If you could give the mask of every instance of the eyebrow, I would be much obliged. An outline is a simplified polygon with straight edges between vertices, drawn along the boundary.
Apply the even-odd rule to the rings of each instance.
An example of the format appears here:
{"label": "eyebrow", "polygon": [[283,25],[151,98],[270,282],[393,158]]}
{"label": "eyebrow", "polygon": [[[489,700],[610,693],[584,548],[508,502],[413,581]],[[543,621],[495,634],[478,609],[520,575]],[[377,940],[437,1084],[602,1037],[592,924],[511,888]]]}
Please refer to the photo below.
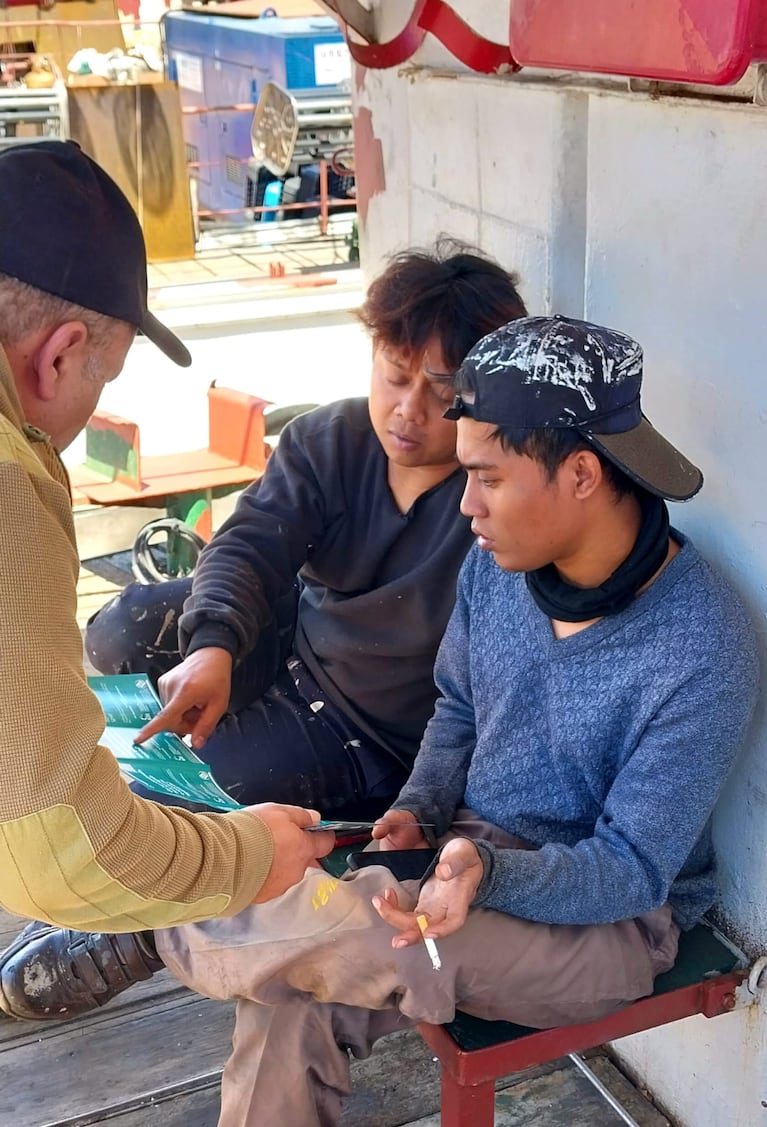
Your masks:
{"label": "eyebrow", "polygon": [[463,468],[468,471],[481,471],[496,470],[498,469],[498,465],[494,463],[480,462],[464,462],[459,460],[459,461]]}
{"label": "eyebrow", "polygon": [[404,349],[396,347],[394,344],[382,343],[378,346],[381,354],[393,363],[403,365],[409,363],[409,355]]}

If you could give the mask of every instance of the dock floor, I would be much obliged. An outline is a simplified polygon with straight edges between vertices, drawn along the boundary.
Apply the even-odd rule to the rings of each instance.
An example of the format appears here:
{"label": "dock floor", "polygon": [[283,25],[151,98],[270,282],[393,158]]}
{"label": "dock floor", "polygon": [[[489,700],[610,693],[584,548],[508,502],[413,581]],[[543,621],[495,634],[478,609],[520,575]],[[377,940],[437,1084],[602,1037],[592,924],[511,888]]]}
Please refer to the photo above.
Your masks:
{"label": "dock floor", "polygon": [[[0,1126],[5,1127],[79,1127],[108,1123],[115,1127],[216,1127],[220,1076],[229,1049],[234,1005],[200,998],[163,972],[132,988],[94,1014],[64,1023],[29,1023],[0,1019]],[[346,1103],[341,1127],[439,1127],[439,1070],[430,1052],[414,1030],[384,1038],[367,1061],[353,1061],[354,1091]],[[496,1127],[616,1127],[622,1120],[568,1060],[509,1077],[497,1095]],[[669,1123],[617,1069],[604,1052],[588,1053],[589,1065],[641,1127],[669,1127]],[[24,923],[0,911],[0,947],[11,941]],[[262,1127],[300,1127],[304,1124],[266,1124]]]}

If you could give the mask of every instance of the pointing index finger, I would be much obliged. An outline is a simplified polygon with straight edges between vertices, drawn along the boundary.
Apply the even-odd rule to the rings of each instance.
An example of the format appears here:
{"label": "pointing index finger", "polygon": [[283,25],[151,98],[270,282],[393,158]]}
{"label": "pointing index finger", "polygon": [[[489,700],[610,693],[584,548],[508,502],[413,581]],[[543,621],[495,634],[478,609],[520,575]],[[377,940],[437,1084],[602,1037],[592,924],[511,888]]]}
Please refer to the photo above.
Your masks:
{"label": "pointing index finger", "polygon": [[144,726],[134,739],[134,744],[141,744],[163,731],[168,730],[168,717],[166,714],[166,709],[162,709]]}

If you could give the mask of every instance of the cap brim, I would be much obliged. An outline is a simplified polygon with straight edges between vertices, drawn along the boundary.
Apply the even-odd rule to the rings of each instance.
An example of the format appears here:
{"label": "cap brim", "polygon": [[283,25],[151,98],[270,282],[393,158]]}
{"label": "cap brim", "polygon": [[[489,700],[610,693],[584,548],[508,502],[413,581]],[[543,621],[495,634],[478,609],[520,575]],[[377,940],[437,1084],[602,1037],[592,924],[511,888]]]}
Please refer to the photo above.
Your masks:
{"label": "cap brim", "polygon": [[183,367],[191,366],[192,360],[191,354],[180,339],[151,313],[147,311],[139,327],[140,331],[160,349],[170,360]]}
{"label": "cap brim", "polygon": [[612,462],[630,478],[650,492],[666,499],[674,501],[688,500],[699,491],[703,483],[703,473],[656,430],[644,417],[639,425],[626,432],[611,434],[588,434],[584,435]]}

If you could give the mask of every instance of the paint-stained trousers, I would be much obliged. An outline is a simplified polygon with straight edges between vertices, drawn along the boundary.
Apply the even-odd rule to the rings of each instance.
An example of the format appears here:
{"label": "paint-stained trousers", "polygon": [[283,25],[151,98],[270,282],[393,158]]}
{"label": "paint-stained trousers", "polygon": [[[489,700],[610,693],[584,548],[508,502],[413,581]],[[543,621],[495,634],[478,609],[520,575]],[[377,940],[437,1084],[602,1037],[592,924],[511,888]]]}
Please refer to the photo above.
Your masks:
{"label": "paint-stained trousers", "polygon": [[[376,1038],[420,1022],[443,1023],[452,1019],[456,1007],[484,1019],[506,1020],[541,1028],[597,1019],[652,991],[654,977],[674,965],[679,934],[668,905],[634,920],[595,926],[545,925],[482,909],[473,910],[462,929],[438,943],[443,968],[435,972],[423,944],[395,951],[391,945],[393,931],[375,912],[370,898],[393,886],[405,908],[415,905],[417,881],[397,882],[384,866],[370,866],[338,880],[317,869],[309,869],[301,883],[275,901],[247,909],[235,917],[155,932],[159,954],[175,976],[202,994],[221,999],[238,999],[232,1053],[223,1075],[220,1127],[330,1127],[338,1122],[343,1096],[350,1092],[349,1053],[366,1058]],[[466,836],[485,837],[513,849],[522,844],[464,810],[452,829]]]}

